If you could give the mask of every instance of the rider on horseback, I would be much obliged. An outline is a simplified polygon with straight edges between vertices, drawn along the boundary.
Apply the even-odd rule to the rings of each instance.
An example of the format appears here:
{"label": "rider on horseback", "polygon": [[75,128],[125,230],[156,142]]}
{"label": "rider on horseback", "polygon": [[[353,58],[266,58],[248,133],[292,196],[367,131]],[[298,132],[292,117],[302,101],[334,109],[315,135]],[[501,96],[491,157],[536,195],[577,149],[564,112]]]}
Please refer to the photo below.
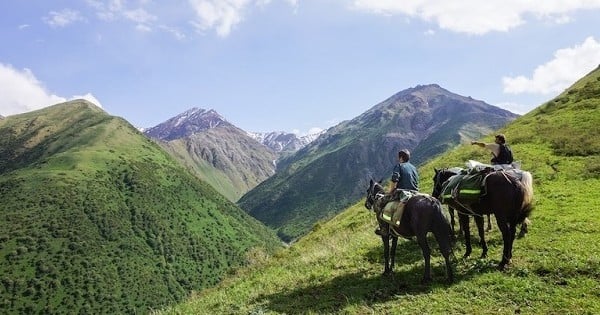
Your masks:
{"label": "rider on horseback", "polygon": [[[399,199],[398,205],[391,209],[384,210],[383,216],[389,216],[388,221],[399,221],[402,216],[403,207],[408,198],[401,198],[406,195],[396,193],[399,188],[401,193],[404,190],[419,191],[419,176],[416,167],[409,162],[410,158],[410,151],[406,149],[403,149],[398,152],[398,162],[394,167],[391,180],[392,184],[389,193],[385,198],[387,198],[386,203],[392,200]],[[380,225],[374,232],[378,235],[384,235],[388,231],[384,231]]]}

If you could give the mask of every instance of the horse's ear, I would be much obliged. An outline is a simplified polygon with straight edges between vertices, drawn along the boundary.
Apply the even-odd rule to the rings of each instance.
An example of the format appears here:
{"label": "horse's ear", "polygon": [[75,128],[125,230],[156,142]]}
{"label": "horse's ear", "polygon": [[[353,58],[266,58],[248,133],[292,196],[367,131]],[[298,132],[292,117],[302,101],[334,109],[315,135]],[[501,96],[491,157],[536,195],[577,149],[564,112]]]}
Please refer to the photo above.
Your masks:
{"label": "horse's ear", "polygon": [[370,186],[373,186],[373,179],[370,179]]}
{"label": "horse's ear", "polygon": [[439,171],[438,169],[434,167],[435,174],[436,173],[440,172]]}
{"label": "horse's ear", "polygon": [[381,178],[379,181],[379,183],[383,183],[384,178]]}

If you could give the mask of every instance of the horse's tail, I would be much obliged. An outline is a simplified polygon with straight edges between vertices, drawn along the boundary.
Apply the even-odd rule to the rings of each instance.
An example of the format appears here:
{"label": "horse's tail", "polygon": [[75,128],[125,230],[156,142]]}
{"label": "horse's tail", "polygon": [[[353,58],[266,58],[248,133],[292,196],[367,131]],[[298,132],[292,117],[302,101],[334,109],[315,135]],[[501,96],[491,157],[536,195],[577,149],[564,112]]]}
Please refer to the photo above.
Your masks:
{"label": "horse's tail", "polygon": [[518,222],[520,223],[524,222],[531,213],[533,209],[533,181],[532,176],[530,172],[524,171],[522,175],[522,179],[521,179],[523,198],[521,206],[521,209]]}

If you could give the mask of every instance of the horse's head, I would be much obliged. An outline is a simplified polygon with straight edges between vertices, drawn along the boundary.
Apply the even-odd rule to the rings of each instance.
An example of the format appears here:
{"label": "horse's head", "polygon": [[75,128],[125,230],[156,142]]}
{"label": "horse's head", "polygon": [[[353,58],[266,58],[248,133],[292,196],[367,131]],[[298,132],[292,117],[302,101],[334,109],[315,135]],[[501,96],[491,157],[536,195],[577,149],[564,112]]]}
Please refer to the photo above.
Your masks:
{"label": "horse's head", "polygon": [[433,178],[433,184],[434,182],[432,196],[438,199],[439,199],[440,196],[442,192],[444,183],[451,177],[458,174],[460,171],[456,169],[449,169],[446,168],[442,169],[433,169],[435,170],[435,174]]}
{"label": "horse's head", "polygon": [[379,194],[384,190],[382,186],[377,182],[376,182],[371,179],[370,182],[369,187],[367,190],[367,195],[365,203],[365,208],[371,210],[377,199],[378,194]]}

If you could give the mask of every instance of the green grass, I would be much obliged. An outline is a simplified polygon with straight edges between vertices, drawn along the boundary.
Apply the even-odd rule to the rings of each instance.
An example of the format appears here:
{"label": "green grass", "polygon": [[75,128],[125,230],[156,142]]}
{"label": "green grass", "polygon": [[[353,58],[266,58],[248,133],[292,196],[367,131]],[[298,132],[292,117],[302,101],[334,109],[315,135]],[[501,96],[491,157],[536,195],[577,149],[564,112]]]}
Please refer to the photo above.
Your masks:
{"label": "green grass", "polygon": [[275,234],[233,204],[207,184],[196,179],[153,142],[142,135],[122,119],[109,116],[85,103],[73,102],[31,113],[10,117],[0,122],[0,149],[4,154],[0,155],[0,307],[2,314],[57,313],[81,313],[90,314],[141,313],[183,300],[192,291],[216,285],[232,268],[246,264],[244,253],[257,246],[271,253],[281,247]]}
{"label": "green grass", "polygon": [[[536,209],[532,218],[533,223],[527,236],[516,241],[512,264],[506,273],[495,270],[502,251],[501,236],[496,227],[486,236],[490,246],[489,259],[477,259],[481,249],[476,246],[471,258],[454,258],[456,281],[449,285],[445,283],[445,273],[438,249],[434,249],[434,282],[430,287],[418,284],[424,268],[420,249],[414,241],[400,241],[395,278],[382,277],[382,249],[379,238],[374,235],[375,219],[360,203],[348,209],[329,222],[319,224],[312,233],[296,243],[292,247],[276,256],[259,260],[250,268],[243,269],[214,288],[197,293],[186,303],[165,310],[160,314],[300,314],[368,314],[372,313],[481,314],[595,314],[600,312],[600,244],[600,213],[592,209],[600,209],[600,180],[575,180],[536,187]],[[461,257],[464,249],[460,241],[455,250],[455,257]],[[580,187],[575,192],[571,187]]]}
{"label": "green grass", "polygon": [[[433,253],[433,284],[425,286],[419,283],[424,268],[420,249],[414,241],[400,240],[394,278],[383,277],[383,252],[380,239],[373,233],[376,223],[374,215],[366,210],[360,202],[331,219],[317,224],[310,233],[286,250],[270,257],[256,251],[252,266],[240,269],[217,286],[194,294],[188,301],[156,312],[161,314],[600,314],[600,157],[600,139],[597,135],[600,122],[600,67],[564,93],[501,130],[507,137],[515,156],[534,177],[534,209],[529,233],[523,238],[515,240],[512,263],[505,272],[496,270],[502,251],[502,239],[496,226],[486,236],[490,248],[487,259],[477,258],[482,250],[475,245],[472,258],[461,258],[465,248],[460,240],[454,250],[455,282],[446,284],[444,264],[436,244]],[[445,153],[420,167],[423,191],[431,192],[434,168],[461,166],[469,159],[488,161],[489,153],[475,146],[465,144]],[[483,140],[492,141],[493,134]],[[478,243],[476,235],[472,241]]]}

